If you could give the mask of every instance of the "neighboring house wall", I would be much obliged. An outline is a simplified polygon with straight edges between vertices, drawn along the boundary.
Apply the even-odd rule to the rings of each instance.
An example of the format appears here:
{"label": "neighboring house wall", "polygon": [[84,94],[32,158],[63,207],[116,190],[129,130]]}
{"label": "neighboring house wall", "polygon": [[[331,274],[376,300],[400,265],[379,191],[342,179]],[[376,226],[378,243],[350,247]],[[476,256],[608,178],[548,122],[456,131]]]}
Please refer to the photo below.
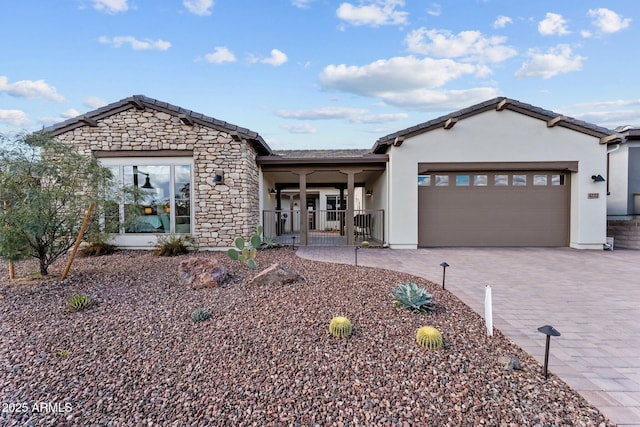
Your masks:
{"label": "neighboring house wall", "polygon": [[[256,151],[250,144],[238,140],[228,133],[197,124],[189,125],[182,123],[178,117],[167,113],[150,109],[140,110],[132,108],[98,120],[97,126],[81,126],[56,136],[59,141],[75,144],[79,153],[87,155],[110,152],[110,156],[127,157],[162,155],[170,157],[174,153],[182,155],[193,153],[193,222],[192,233],[201,247],[208,248],[231,246],[234,237],[251,235],[259,221],[259,179],[258,168],[255,162]],[[223,171],[224,184],[214,184],[213,175],[219,170]],[[147,240],[156,236],[146,235]]]}
{"label": "neighboring house wall", "polygon": [[[558,126],[548,127],[545,121],[508,110],[490,110],[462,119],[450,129],[439,128],[407,138],[399,147],[392,146],[387,150],[390,158],[388,170],[389,224],[390,244],[392,248],[416,248],[418,243],[418,162],[438,163],[467,162],[535,162],[578,161],[579,171],[571,176],[570,238],[569,243],[571,247],[601,249],[606,237],[606,187],[601,183],[593,183],[592,174],[604,174],[606,169],[606,146],[599,144],[599,138]],[[588,196],[597,192],[598,198]]]}
{"label": "neighboring house wall", "polygon": [[609,158],[609,170],[608,185],[609,193],[607,197],[607,216],[622,216],[629,215],[630,211],[629,208],[632,203],[629,199],[629,144],[620,144],[618,148],[608,154]]}

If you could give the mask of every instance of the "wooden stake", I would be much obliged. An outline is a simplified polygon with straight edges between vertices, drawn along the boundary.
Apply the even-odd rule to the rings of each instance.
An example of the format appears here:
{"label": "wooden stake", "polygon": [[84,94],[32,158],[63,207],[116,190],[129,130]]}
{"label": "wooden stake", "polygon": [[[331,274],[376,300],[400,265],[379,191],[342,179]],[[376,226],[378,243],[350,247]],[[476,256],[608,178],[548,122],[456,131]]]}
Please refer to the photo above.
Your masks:
{"label": "wooden stake", "polygon": [[65,279],[69,271],[85,232],[89,222],[90,218],[94,205],[93,201],[89,206],[80,230],[75,243],[71,254],[64,271],[61,280]]}
{"label": "wooden stake", "polygon": [[14,263],[11,259],[9,262],[9,279],[11,280],[15,279],[15,270]]}

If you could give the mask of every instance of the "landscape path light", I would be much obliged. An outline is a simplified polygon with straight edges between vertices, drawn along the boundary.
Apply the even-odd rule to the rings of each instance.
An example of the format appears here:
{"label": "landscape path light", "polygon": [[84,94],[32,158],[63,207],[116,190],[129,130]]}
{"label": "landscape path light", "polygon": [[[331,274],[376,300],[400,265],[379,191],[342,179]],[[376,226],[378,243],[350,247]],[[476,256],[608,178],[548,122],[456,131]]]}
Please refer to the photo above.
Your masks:
{"label": "landscape path light", "polygon": [[443,269],[442,287],[443,291],[445,288],[445,282],[446,268],[450,266],[447,262],[443,262],[439,265],[444,268]]}
{"label": "landscape path light", "polygon": [[538,328],[537,330],[542,333],[546,334],[546,346],[545,353],[544,368],[544,372],[545,378],[548,378],[548,360],[549,356],[550,338],[552,336],[561,336],[560,332],[550,325],[546,325]]}

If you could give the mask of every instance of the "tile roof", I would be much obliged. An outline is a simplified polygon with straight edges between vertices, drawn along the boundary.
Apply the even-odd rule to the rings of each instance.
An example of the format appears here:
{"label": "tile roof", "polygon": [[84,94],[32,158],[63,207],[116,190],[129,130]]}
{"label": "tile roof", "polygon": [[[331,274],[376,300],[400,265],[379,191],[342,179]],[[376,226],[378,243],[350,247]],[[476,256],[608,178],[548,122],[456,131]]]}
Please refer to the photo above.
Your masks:
{"label": "tile roof", "polygon": [[275,150],[273,154],[286,158],[340,158],[361,157],[371,152],[367,149],[327,149],[325,150]]}
{"label": "tile roof", "polygon": [[232,134],[249,141],[254,144],[260,154],[271,154],[272,150],[259,134],[248,129],[231,124],[211,117],[142,95],[134,95],[68,120],[46,127],[43,131],[51,133],[55,136],[69,131],[78,127],[87,125],[88,122],[99,120],[132,108],[148,108],[170,114],[174,116],[180,116],[204,126]]}
{"label": "tile roof", "polygon": [[600,138],[615,134],[612,130],[566,116],[509,98],[503,97],[498,97],[437,118],[393,133],[380,138],[374,145],[371,150],[372,153],[384,153],[388,147],[394,142],[396,138],[408,138],[434,129],[443,127],[448,119],[457,120],[466,118],[489,110],[496,109],[502,103],[502,108],[521,113],[541,120],[548,121],[557,118],[562,118],[556,125],[574,130]]}

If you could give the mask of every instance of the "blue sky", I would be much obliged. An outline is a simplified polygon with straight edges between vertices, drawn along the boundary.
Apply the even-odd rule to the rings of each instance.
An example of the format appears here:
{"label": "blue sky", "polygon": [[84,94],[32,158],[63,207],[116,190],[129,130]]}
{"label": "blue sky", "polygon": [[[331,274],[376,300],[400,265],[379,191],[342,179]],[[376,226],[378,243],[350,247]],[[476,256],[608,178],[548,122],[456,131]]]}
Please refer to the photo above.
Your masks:
{"label": "blue sky", "polygon": [[640,39],[640,2],[636,0],[558,0],[554,1],[474,0],[421,1],[403,0],[145,0],[5,0],[0,3],[0,133],[6,135],[38,129],[138,93],[257,131],[273,149],[370,148],[379,137],[498,96],[505,96],[610,128],[622,125],[640,125],[640,105],[637,44]]}

